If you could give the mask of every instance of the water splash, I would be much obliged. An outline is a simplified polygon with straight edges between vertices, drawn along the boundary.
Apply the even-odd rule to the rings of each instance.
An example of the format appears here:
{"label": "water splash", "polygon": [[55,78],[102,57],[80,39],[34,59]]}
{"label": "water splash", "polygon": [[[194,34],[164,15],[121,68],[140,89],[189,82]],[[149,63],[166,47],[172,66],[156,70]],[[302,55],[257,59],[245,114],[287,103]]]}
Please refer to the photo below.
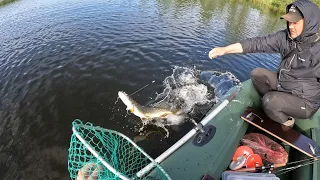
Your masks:
{"label": "water splash", "polygon": [[183,67],[178,67],[178,66],[173,69],[173,74],[165,79],[163,82],[164,89],[154,100],[159,102],[155,103],[154,102],[154,106],[168,106],[173,107],[180,110],[180,114],[190,113],[195,106],[196,105],[202,105],[214,101],[214,97],[213,88],[211,88],[202,83],[199,77],[200,72],[194,69]]}
{"label": "water splash", "polygon": [[228,94],[229,90],[234,87],[236,87],[240,88],[242,85],[239,79],[238,79],[230,72],[207,71],[206,71],[204,71],[200,73],[200,79],[205,82],[206,82],[215,89],[215,95],[217,102],[221,102],[222,101],[231,94]]}
{"label": "water splash", "polygon": [[229,72],[207,71],[200,71],[194,68],[181,67],[178,66],[174,67],[172,75],[164,79],[163,84],[164,90],[160,93],[158,93],[155,99],[147,104],[149,106],[167,108],[173,110],[179,110],[177,114],[168,116],[166,119],[155,119],[148,121],[142,121],[143,125],[138,131],[142,131],[146,125],[151,124],[160,127],[165,130],[167,134],[166,137],[169,137],[169,130],[165,127],[173,125],[178,125],[196,117],[201,117],[216,103],[224,99],[228,94],[229,89],[235,86],[239,86],[241,83],[233,74]]}

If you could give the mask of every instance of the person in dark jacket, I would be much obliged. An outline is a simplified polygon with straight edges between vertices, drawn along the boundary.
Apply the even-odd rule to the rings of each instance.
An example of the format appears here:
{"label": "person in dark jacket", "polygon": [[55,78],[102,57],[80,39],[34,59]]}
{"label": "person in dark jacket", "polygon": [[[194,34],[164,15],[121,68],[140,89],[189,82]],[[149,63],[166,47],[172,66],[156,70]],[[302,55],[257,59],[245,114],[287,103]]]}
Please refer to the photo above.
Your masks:
{"label": "person in dark jacket", "polygon": [[320,24],[320,9],[313,2],[306,0],[297,0],[287,6],[286,14],[280,18],[287,20],[287,28],[266,36],[246,39],[234,44],[223,47],[216,47],[209,52],[209,58],[214,58],[231,53],[253,53],[257,52],[274,53],[280,53],[281,59],[280,67],[276,73],[263,68],[256,68],[251,73],[251,80],[256,90],[263,96],[262,101],[263,109],[267,116],[275,121],[288,126],[293,126],[294,122],[294,118],[306,119],[310,117],[317,111],[320,106],[320,38],[319,30]]}

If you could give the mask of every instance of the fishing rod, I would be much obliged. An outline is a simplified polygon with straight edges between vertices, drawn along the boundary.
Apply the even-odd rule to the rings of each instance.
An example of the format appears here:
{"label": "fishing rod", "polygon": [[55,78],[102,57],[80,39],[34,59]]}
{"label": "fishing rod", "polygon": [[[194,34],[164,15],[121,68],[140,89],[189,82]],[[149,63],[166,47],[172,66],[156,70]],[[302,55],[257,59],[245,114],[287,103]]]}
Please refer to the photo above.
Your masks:
{"label": "fishing rod", "polygon": [[265,172],[269,172],[276,168],[283,167],[287,165],[284,163],[281,164],[269,164],[262,166],[250,168],[243,168],[235,170],[233,171],[242,172],[254,172],[258,171]]}
{"label": "fishing rod", "polygon": [[[250,168],[244,168],[236,170],[234,171],[241,172],[266,172],[270,173],[275,169],[283,167],[285,167],[281,169],[275,170],[275,174],[280,175],[291,171],[299,168],[305,166],[313,164],[320,162],[319,160],[314,160],[314,158],[319,158],[320,156],[316,156],[316,157],[304,159],[302,160],[292,162],[280,164],[268,164],[263,166]],[[298,164],[296,163],[301,163],[303,164],[299,164],[291,167],[286,167],[286,166],[294,164]],[[307,163],[303,163],[301,162],[305,162]]]}
{"label": "fishing rod", "polygon": [[289,167],[277,170],[276,173],[278,175],[280,175],[291,171],[299,168],[305,166],[313,164],[320,162],[320,160],[319,159],[315,160],[314,158],[319,158],[320,156],[317,156],[315,157],[301,160],[288,163],[287,164],[287,165],[300,163],[303,162],[307,162],[305,163],[296,165],[296,166]]}
{"label": "fishing rod", "polygon": [[320,161],[318,160],[314,160],[303,164],[300,164],[296,166],[286,168],[278,170],[277,170],[276,174],[279,175],[284,174],[291,171],[299,168],[305,166],[317,163]]}
{"label": "fishing rod", "polygon": [[320,155],[317,156],[305,159],[300,160],[287,163],[286,164],[286,165],[295,164],[301,162],[313,160],[316,161],[318,161],[313,159],[318,158],[320,158]]}

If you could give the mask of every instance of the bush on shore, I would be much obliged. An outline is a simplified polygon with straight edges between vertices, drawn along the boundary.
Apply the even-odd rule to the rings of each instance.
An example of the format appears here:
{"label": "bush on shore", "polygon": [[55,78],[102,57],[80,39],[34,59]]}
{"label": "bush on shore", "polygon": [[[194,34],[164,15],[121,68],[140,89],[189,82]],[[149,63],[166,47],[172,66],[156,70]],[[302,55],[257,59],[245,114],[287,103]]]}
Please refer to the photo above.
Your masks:
{"label": "bush on shore", "polygon": [[0,6],[7,4],[14,1],[16,0],[0,0]]}
{"label": "bush on shore", "polygon": [[[295,1],[291,0],[261,0],[262,2],[266,3],[271,6],[271,8],[282,13],[285,13],[286,7],[289,4]],[[313,0],[314,3],[318,5],[319,8],[320,6],[320,0]]]}

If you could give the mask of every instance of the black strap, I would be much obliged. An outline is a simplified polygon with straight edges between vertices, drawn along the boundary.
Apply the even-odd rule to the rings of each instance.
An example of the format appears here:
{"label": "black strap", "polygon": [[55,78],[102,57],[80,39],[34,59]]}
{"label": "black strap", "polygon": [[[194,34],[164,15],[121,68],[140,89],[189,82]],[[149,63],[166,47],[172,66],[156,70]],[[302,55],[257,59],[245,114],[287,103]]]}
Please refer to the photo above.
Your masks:
{"label": "black strap", "polygon": [[298,44],[296,48],[292,49],[287,55],[285,55],[283,59],[285,59],[292,56],[294,54],[295,54],[300,51],[304,49],[308,49],[312,47],[315,44],[320,41],[320,34],[319,32],[311,36],[308,41],[302,44]]}
{"label": "black strap", "polygon": [[320,36],[319,32],[315,34],[310,37],[307,42],[304,43],[299,45],[299,43],[297,47],[299,50],[300,51],[304,49],[306,49],[310,48],[318,42],[319,42],[320,38]]}
{"label": "black strap", "polygon": [[285,59],[292,56],[292,55],[297,53],[298,52],[297,48],[295,48],[291,50],[283,59]]}

